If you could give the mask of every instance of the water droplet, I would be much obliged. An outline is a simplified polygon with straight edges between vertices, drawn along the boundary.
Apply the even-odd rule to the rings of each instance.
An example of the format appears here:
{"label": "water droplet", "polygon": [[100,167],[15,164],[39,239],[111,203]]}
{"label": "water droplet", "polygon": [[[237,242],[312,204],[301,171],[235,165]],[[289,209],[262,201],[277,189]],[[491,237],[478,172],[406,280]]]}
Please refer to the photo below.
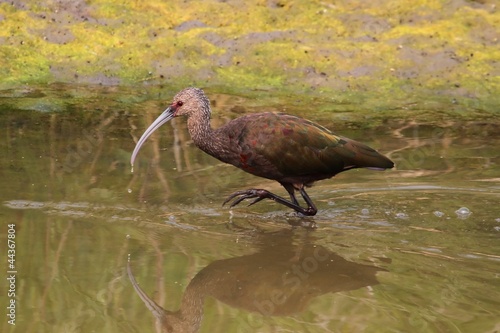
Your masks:
{"label": "water droplet", "polygon": [[464,219],[468,218],[471,214],[472,213],[469,209],[465,207],[462,207],[455,211],[455,212],[460,219]]}
{"label": "water droplet", "polygon": [[434,211],[433,214],[437,217],[441,217],[445,215],[443,212],[439,211]]}
{"label": "water droplet", "polygon": [[128,188],[130,189],[127,189],[128,194],[129,193],[132,193],[132,189]]}

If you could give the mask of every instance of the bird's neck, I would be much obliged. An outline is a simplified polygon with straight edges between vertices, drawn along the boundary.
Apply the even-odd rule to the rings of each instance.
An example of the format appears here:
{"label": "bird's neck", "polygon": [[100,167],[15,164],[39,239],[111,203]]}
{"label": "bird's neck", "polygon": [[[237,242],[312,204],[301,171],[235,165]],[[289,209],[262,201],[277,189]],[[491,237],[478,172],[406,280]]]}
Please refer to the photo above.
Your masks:
{"label": "bird's neck", "polygon": [[210,117],[211,111],[209,106],[207,105],[203,112],[198,112],[190,116],[187,122],[188,130],[192,139],[196,146],[208,154],[226,163],[230,163],[230,146],[229,137],[225,130],[226,126],[213,130],[210,124]]}
{"label": "bird's neck", "polygon": [[189,117],[187,121],[188,130],[191,137],[196,146],[202,150],[210,154],[212,153],[214,140],[214,131],[211,127],[210,122],[210,111],[206,112],[202,112],[194,114]]}

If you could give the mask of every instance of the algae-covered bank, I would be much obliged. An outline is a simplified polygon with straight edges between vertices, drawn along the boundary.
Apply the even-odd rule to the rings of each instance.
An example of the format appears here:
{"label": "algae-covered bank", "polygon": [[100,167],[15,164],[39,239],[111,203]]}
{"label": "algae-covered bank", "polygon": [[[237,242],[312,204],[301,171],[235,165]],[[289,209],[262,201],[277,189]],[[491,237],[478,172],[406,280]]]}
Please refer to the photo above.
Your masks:
{"label": "algae-covered bank", "polygon": [[500,66],[499,30],[500,18],[496,1],[433,0],[365,1],[161,1],[157,0],[139,1],[94,0],[56,1],[18,0],[0,2],[0,87],[11,87],[26,84],[64,83],[117,85],[164,84],[181,86],[188,84],[220,86],[225,90],[274,89],[305,92],[316,91],[376,93],[388,96],[403,96],[429,92],[457,97],[498,99]]}

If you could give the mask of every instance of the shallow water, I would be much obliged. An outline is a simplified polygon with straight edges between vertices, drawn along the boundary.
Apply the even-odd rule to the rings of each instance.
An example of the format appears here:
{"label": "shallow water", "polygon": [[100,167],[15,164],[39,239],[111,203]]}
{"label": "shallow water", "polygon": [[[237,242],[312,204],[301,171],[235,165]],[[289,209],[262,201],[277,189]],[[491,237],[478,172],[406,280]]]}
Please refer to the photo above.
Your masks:
{"label": "shallow water", "polygon": [[[319,183],[307,191],[320,209],[316,217],[302,219],[287,209],[267,200],[250,207],[242,205],[231,210],[220,205],[227,195],[238,189],[261,187],[285,194],[277,183],[258,178],[221,163],[200,151],[191,143],[183,119],[175,119],[150,138],[140,152],[134,173],[130,172],[129,157],[139,136],[163,109],[172,92],[152,97],[132,91],[64,88],[55,90],[4,91],[0,104],[1,148],[0,167],[2,186],[0,196],[2,276],[15,278],[7,284],[16,291],[13,298],[3,288],[0,299],[4,313],[1,332],[149,332],[162,331],[153,313],[162,318],[164,326],[180,332],[494,332],[500,330],[500,150],[500,121],[476,122],[443,121],[426,124],[392,120],[376,128],[363,131],[326,113],[306,115],[347,136],[364,142],[392,158],[398,166],[390,171],[353,170]],[[213,122],[216,127],[241,113],[258,111],[254,101],[234,96],[214,95],[216,107]],[[15,299],[15,326],[8,324],[9,303]],[[9,235],[15,235],[15,257],[7,257]],[[272,109],[301,113],[294,106],[273,103]],[[316,225],[312,228],[291,226],[299,224]]]}

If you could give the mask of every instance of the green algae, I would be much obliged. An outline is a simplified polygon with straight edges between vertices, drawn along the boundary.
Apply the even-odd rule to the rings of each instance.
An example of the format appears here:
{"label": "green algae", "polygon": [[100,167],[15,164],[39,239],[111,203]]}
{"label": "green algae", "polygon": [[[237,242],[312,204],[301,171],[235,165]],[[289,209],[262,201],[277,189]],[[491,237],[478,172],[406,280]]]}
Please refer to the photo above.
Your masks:
{"label": "green algae", "polygon": [[435,0],[385,2],[341,1],[334,4],[307,1],[287,2],[242,1],[185,3],[178,1],[119,2],[111,0],[79,1],[66,4],[55,2],[43,3],[33,0],[0,4],[0,74],[0,88],[49,83],[121,85],[218,86],[223,91],[245,94],[249,90],[273,90],[291,94],[295,92],[349,96],[350,92],[383,95],[387,98],[406,98],[417,95],[443,95],[460,98],[483,99],[494,105],[499,105],[500,77],[500,50],[498,46],[500,15],[492,2],[446,2]]}

